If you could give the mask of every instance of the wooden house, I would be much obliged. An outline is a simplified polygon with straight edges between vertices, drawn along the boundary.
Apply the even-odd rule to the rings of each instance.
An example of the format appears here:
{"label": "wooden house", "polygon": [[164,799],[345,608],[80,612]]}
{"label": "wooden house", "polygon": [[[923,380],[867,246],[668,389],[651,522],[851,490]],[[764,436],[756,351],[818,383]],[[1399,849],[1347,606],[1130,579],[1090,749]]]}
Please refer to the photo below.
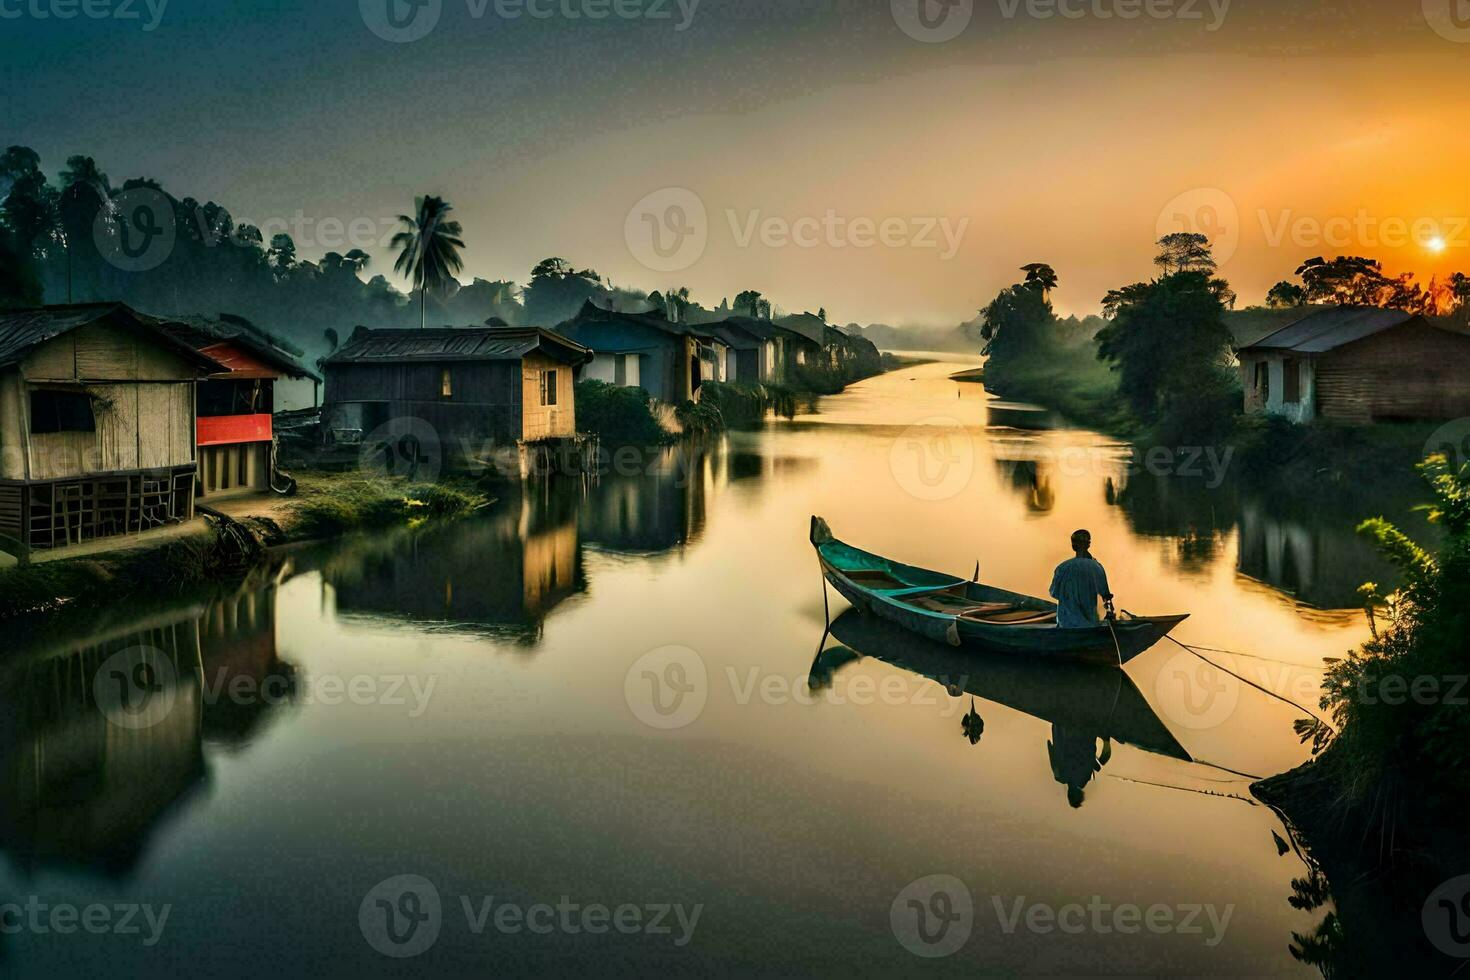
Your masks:
{"label": "wooden house", "polygon": [[267,492],[272,482],[273,413],[276,409],[276,384],[283,379],[308,380],[316,384],[321,380],[297,361],[298,352],[244,319],[226,314],[218,318],[180,317],[159,324],[174,336],[222,364],[227,369],[212,375],[199,385],[197,403],[198,491],[201,498],[211,499],[245,493]]}
{"label": "wooden house", "polygon": [[821,365],[825,346],[827,325],[816,314],[802,313],[779,318],[775,323],[785,334],[783,363],[788,371],[798,367],[813,368]]}
{"label": "wooden house", "polygon": [[461,449],[474,453],[577,437],[574,395],[576,375],[592,357],[587,348],[545,329],[492,327],[415,329],[371,329],[358,327],[346,344],[324,362],[325,388],[322,416],[324,434],[337,441],[361,441],[394,421],[417,420],[431,426],[446,454]]}
{"label": "wooden house", "polygon": [[1437,326],[1423,316],[1371,307],[1339,306],[1307,311],[1301,317],[1238,351],[1247,412],[1278,414],[1302,423],[1318,418],[1356,424],[1384,421],[1446,419],[1470,416],[1470,336]]}
{"label": "wooden house", "polygon": [[195,396],[199,380],[226,369],[219,362],[177,339],[151,319],[115,302],[0,311],[0,548],[24,562],[35,551],[140,531],[193,518],[196,473]]}
{"label": "wooden house", "polygon": [[730,349],[725,380],[747,384],[774,382],[778,377],[778,335],[782,332],[769,322],[745,317],[733,317],[722,321],[704,324],[703,327],[724,342]]}
{"label": "wooden house", "polygon": [[729,344],[707,326],[673,322],[656,313],[623,313],[603,309],[588,301],[578,316],[558,326],[557,331],[593,351],[593,359],[582,376],[587,380],[598,380],[622,386],[641,387],[654,399],[673,404],[697,400],[703,381],[725,381],[728,374]]}

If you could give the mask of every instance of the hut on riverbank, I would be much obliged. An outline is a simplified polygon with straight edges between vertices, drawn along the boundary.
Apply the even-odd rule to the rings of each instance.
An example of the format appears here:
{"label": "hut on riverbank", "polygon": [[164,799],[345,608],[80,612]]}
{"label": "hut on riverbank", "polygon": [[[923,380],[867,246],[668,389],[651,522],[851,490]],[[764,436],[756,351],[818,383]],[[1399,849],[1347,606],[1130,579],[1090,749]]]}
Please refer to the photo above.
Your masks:
{"label": "hut on riverbank", "polygon": [[1359,306],[1337,306],[1308,311],[1295,321],[1239,350],[1246,412],[1278,414],[1302,423],[1319,418],[1354,424],[1390,421],[1433,420],[1470,416],[1470,335],[1443,328],[1424,317],[1401,311]]}
{"label": "hut on riverbank", "polygon": [[438,452],[438,461],[448,465],[481,463],[508,450],[519,450],[523,476],[533,457],[549,459],[547,448],[576,443],[575,377],[593,356],[585,346],[545,329],[493,327],[420,329],[373,329],[358,327],[346,344],[324,362],[325,384],[322,431],[330,444],[358,445],[416,440],[420,451]]}
{"label": "hut on riverbank", "polygon": [[33,553],[182,522],[194,517],[196,386],[203,377],[227,370],[224,365],[171,335],[156,322],[117,302],[46,307],[0,312],[0,549],[25,562]]}
{"label": "hut on riverbank", "polygon": [[200,382],[197,401],[198,496],[209,499],[269,491],[273,480],[273,417],[277,404],[277,386],[283,381],[309,382],[315,389],[321,380],[298,361],[300,353],[243,318],[226,314],[216,317],[189,316],[158,321],[160,326],[179,340],[221,363],[226,369]]}

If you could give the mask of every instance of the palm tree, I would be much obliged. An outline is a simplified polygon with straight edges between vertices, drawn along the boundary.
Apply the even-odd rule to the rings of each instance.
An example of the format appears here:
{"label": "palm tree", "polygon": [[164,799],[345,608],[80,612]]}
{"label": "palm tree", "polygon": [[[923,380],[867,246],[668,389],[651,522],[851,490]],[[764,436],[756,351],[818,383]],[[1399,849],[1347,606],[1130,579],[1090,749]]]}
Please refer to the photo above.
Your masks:
{"label": "palm tree", "polygon": [[425,196],[416,199],[416,216],[400,215],[399,221],[403,228],[391,241],[391,247],[402,249],[393,269],[398,273],[411,276],[414,287],[421,292],[421,328],[426,327],[425,295],[429,289],[442,290],[463,266],[459,250],[465,248],[460,224],[447,218],[453,206],[439,197]]}

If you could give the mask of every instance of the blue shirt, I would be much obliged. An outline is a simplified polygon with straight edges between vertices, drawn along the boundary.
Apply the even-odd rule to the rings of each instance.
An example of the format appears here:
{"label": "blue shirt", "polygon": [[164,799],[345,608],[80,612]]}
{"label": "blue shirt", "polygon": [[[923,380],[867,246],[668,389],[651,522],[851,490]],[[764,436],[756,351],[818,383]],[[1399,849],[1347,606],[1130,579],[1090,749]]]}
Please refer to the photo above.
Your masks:
{"label": "blue shirt", "polygon": [[1099,624],[1098,597],[1112,597],[1104,568],[1095,559],[1078,557],[1064,562],[1057,567],[1049,593],[1058,603],[1058,627],[1063,628],[1084,628]]}

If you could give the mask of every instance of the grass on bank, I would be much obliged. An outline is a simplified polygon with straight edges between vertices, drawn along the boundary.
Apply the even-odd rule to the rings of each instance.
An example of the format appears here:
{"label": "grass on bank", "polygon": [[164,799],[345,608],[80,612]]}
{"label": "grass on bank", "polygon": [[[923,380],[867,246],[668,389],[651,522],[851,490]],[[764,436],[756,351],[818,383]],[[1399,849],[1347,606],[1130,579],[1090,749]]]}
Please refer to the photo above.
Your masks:
{"label": "grass on bank", "polygon": [[301,499],[290,506],[286,530],[289,539],[302,540],[329,537],[360,529],[373,529],[416,523],[431,519],[448,519],[465,515],[485,506],[491,501],[469,483],[442,482],[417,484],[386,478],[373,478],[350,474],[318,474],[298,477]]}

